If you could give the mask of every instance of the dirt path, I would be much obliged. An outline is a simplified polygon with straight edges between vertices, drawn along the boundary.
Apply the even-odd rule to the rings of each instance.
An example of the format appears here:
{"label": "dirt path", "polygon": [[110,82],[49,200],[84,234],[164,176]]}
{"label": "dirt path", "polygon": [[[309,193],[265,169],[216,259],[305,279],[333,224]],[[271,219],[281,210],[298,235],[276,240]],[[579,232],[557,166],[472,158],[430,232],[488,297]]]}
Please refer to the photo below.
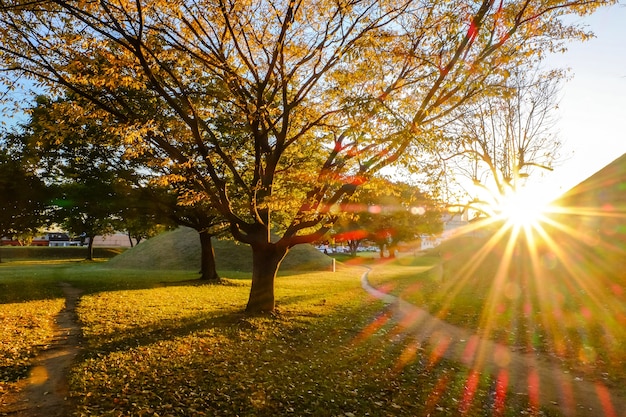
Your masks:
{"label": "dirt path", "polygon": [[68,406],[68,387],[67,374],[72,363],[80,349],[79,344],[80,328],[77,322],[75,308],[82,291],[66,283],[58,284],[62,289],[66,298],[65,308],[56,316],[53,339],[48,349],[43,351],[36,357],[28,378],[24,379],[18,387],[19,392],[7,401],[8,406],[0,410],[0,414],[12,417],[65,417],[69,415]]}
{"label": "dirt path", "polygon": [[371,295],[388,303],[400,332],[410,333],[421,345],[427,346],[431,361],[435,361],[442,357],[461,363],[481,373],[487,373],[496,379],[498,387],[507,388],[510,393],[528,395],[532,405],[558,410],[562,415],[569,417],[611,417],[626,416],[626,393],[612,390],[601,382],[589,381],[570,373],[544,355],[515,352],[508,346],[484,339],[468,330],[451,325],[431,315],[425,310],[415,306],[396,297],[382,292],[370,286],[367,279],[368,271],[362,275],[362,286]]}

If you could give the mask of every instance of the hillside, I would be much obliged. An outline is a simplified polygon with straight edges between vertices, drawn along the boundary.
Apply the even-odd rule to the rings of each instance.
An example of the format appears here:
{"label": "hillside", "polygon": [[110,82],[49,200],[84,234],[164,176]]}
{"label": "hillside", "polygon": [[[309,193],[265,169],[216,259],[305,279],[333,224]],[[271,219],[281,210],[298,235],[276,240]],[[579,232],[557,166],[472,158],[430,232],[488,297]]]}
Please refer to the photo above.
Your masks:
{"label": "hillside", "polygon": [[[198,234],[194,229],[182,227],[162,234],[143,242],[112,259],[109,263],[112,268],[145,269],[196,270],[200,269],[200,243]],[[213,241],[218,271],[230,271],[251,272],[252,268],[251,259],[251,250],[248,246],[229,240],[222,240],[214,239]],[[331,258],[321,253],[310,245],[300,245],[291,249],[281,266],[280,271],[300,271],[329,270],[331,265]]]}
{"label": "hillside", "polygon": [[575,245],[571,243],[573,248],[578,248],[577,256],[582,257],[590,264],[588,270],[598,274],[607,275],[613,279],[625,280],[626,260],[626,154],[615,160],[561,196],[555,203],[559,208],[559,212],[549,217],[558,225],[552,229],[556,236],[562,236],[570,241],[575,240],[580,241]]}
{"label": "hillside", "polygon": [[584,207],[603,210],[614,209],[623,211],[626,207],[626,153],[606,166],[565,193],[555,201],[559,204],[566,207]]}
{"label": "hillside", "polygon": [[554,212],[547,214],[545,219],[529,238],[521,233],[512,244],[510,231],[504,232],[495,229],[491,235],[482,237],[460,236],[445,242],[430,252],[440,255],[442,259],[444,278],[467,280],[476,285],[489,287],[499,273],[509,278],[516,277],[525,281],[538,282],[571,280],[575,282],[591,282],[601,286],[626,285],[626,205],[626,155],[623,155],[570,190],[553,202]]}

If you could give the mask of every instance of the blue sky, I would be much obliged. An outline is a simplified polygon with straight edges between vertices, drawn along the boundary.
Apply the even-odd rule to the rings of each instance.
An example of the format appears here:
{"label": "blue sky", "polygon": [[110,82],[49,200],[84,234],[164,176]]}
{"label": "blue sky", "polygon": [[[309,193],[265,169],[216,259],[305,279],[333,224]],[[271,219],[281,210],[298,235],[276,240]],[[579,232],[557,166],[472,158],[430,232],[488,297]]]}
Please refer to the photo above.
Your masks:
{"label": "blue sky", "polygon": [[599,10],[589,17],[581,18],[577,17],[575,21],[587,25],[596,37],[586,42],[570,44],[566,53],[550,57],[546,62],[548,66],[569,67],[573,78],[563,85],[562,94],[558,116],[560,120],[556,128],[560,138],[564,143],[563,152],[567,157],[552,172],[539,179],[540,186],[538,192],[554,197],[576,185],[626,152],[626,3]]}

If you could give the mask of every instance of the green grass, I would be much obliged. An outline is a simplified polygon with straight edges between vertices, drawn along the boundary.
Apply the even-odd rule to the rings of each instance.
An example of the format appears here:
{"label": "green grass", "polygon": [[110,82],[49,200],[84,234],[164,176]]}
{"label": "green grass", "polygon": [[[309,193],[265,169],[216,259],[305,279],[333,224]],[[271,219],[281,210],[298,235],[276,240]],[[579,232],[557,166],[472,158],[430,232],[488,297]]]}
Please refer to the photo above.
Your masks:
{"label": "green grass", "polygon": [[[451,241],[426,256],[401,258],[371,272],[370,281],[377,286],[414,304],[426,308],[430,313],[458,326],[473,329],[482,336],[511,346],[517,351],[543,354],[556,359],[565,367],[587,379],[602,381],[616,387],[626,384],[626,287],[619,273],[610,271],[606,254],[579,245],[563,246],[559,261],[537,241],[537,254],[534,258],[521,249],[525,243],[521,241],[516,244],[516,252],[507,255],[500,244],[492,246],[487,238],[482,240],[474,238]],[[475,255],[485,248],[490,248],[481,258]]]}
{"label": "green grass", "polygon": [[[68,261],[69,260],[84,260],[87,256],[87,247],[55,247],[19,246],[0,246],[0,259],[4,262],[27,261],[58,260]],[[118,248],[94,247],[94,258],[109,259],[124,252],[127,248]]]}
{"label": "green grass", "polygon": [[[195,275],[189,271],[146,271],[111,269],[104,263],[67,262],[55,264],[6,264],[0,267],[0,283],[24,303],[4,304],[5,313],[13,317],[24,316],[17,304],[45,311],[49,320],[58,310],[58,281],[68,282],[84,291],[78,310],[84,337],[84,352],[71,372],[71,396],[77,415],[153,416],[178,415],[192,416],[359,415],[383,416],[458,415],[463,402],[468,371],[457,364],[443,360],[431,366],[428,351],[418,348],[411,337],[399,338],[393,334],[391,322],[372,328],[383,317],[380,303],[369,298],[360,287],[359,277],[365,269],[340,265],[336,273],[325,272],[282,274],[276,282],[278,313],[273,316],[250,317],[242,313],[249,292],[249,279],[244,275],[224,271],[225,285],[199,285],[188,280]],[[493,381],[482,375],[474,397],[467,404],[467,416],[482,416],[492,407]],[[41,335],[30,342],[30,353],[46,340],[46,327],[28,328],[18,321],[11,321],[10,328]],[[529,409],[524,396],[510,396],[506,415],[519,415]],[[2,385],[9,390],[15,375]],[[11,343],[2,331],[3,346]],[[416,266],[398,266],[397,272]],[[43,307],[36,303],[54,303]]]}

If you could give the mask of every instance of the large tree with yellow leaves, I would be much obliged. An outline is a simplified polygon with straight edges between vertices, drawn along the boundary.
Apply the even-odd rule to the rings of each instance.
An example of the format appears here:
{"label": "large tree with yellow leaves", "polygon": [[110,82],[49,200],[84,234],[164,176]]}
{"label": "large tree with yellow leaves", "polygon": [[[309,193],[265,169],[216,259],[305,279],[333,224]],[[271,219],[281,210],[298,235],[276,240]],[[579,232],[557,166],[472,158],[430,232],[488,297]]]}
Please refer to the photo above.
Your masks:
{"label": "large tree with yellow leaves", "polygon": [[[0,59],[9,81],[20,75],[54,91],[71,91],[91,103],[74,110],[102,120],[103,125],[124,137],[129,154],[149,154],[161,164],[175,166],[229,223],[233,237],[252,246],[254,266],[248,312],[274,310],[274,279],[281,261],[293,245],[314,241],[328,230],[336,215],[334,208],[375,172],[391,164],[409,164],[419,155],[437,148],[435,126],[463,104],[493,92],[512,69],[541,58],[544,53],[562,48],[562,41],[587,36],[581,29],[564,24],[558,17],[568,13],[587,14],[608,1],[531,0],[472,1],[300,0],[2,0],[0,19]],[[272,240],[272,231],[280,233]]]}

